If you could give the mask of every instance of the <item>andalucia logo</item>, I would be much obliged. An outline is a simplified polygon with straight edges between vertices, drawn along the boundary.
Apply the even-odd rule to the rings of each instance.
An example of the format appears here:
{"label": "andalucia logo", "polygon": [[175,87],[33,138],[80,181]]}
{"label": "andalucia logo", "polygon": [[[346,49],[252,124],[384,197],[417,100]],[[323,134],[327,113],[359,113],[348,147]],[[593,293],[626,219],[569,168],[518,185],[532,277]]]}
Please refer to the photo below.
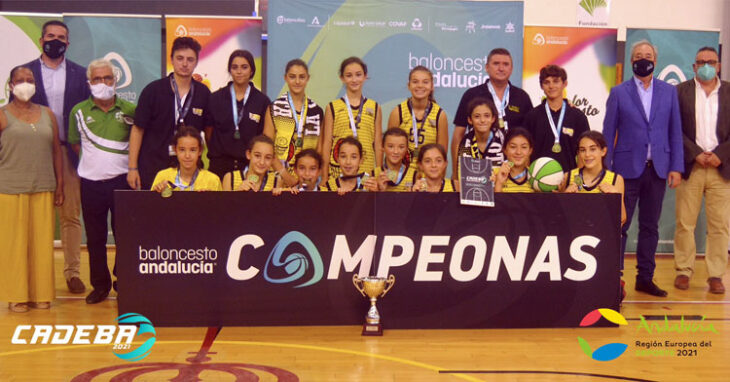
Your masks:
{"label": "andalucia logo", "polygon": [[593,16],[593,12],[598,8],[603,8],[607,7],[607,4],[605,0],[582,0],[579,4],[582,8],[592,16]]}
{"label": "andalucia logo", "polygon": [[[622,343],[611,343],[601,346],[593,351],[587,341],[580,337],[578,337],[579,344],[584,353],[593,359],[599,361],[610,361],[615,359],[622,355],[626,350],[629,345]],[[587,314],[582,320],[578,326],[585,327],[591,326],[597,322],[602,317],[611,322],[618,325],[628,325],[626,319],[619,313],[614,310],[606,308],[594,310]]]}

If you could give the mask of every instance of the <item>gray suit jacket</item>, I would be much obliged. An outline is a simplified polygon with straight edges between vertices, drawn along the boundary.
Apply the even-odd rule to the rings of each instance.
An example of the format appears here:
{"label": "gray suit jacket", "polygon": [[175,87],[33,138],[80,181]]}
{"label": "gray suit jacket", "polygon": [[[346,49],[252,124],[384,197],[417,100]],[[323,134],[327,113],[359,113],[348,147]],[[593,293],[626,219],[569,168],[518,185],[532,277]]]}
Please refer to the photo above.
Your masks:
{"label": "gray suit jacket", "polygon": [[[689,178],[696,157],[704,151],[696,144],[695,86],[695,81],[694,78],[677,85],[679,102],[682,124],[685,170],[682,177]],[[716,132],[718,140],[718,145],[713,151],[723,163],[717,168],[723,178],[730,179],[730,82],[721,81],[721,85],[718,91],[718,115]]]}

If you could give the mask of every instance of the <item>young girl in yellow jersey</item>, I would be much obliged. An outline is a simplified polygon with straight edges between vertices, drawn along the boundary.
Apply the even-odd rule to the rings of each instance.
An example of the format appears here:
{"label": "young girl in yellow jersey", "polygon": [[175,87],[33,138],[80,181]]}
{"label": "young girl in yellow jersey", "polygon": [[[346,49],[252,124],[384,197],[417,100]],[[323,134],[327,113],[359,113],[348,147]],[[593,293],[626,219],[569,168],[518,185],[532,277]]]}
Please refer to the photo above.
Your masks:
{"label": "young girl in yellow jersey", "polygon": [[375,178],[377,182],[379,191],[409,192],[412,188],[416,172],[416,166],[411,166],[408,159],[408,137],[407,133],[399,128],[395,127],[387,130],[383,136],[383,150],[385,154],[384,165],[376,169],[375,174]]}
{"label": "young girl in yellow jersey", "polygon": [[599,131],[586,131],[579,138],[578,156],[583,163],[583,167],[571,170],[564,180],[567,184],[564,192],[571,193],[618,193],[622,195],[621,222],[623,226],[626,219],[626,214],[623,201],[624,187],[624,180],[620,175],[606,169],[604,159],[607,153],[607,145],[604,137]]}
{"label": "young girl in yellow jersey", "polygon": [[305,96],[305,91],[309,78],[308,68],[305,62],[300,59],[294,59],[287,63],[284,77],[289,91],[273,101],[266,111],[263,134],[274,140],[276,160],[273,164],[273,169],[279,173],[283,184],[289,186],[297,184],[294,167],[295,156],[304,149],[319,149],[321,126],[323,119],[323,111],[315,102]]}
{"label": "young girl in yellow jersey", "polygon": [[[459,192],[459,182],[451,179],[445,179],[445,174],[447,166],[447,153],[443,146],[433,143],[429,143],[420,148],[417,160],[420,173],[420,179],[414,179],[414,185],[411,191],[420,192],[430,192],[434,193],[443,192]],[[418,177],[418,174],[413,175]]]}
{"label": "young girl in yellow jersey", "polygon": [[315,149],[307,148],[296,154],[293,168],[298,181],[298,183],[293,186],[286,188],[276,188],[271,192],[275,195],[280,195],[283,191],[288,191],[294,194],[306,191],[320,191],[319,183],[322,164],[322,157]]}
{"label": "young girl in yellow jersey", "polygon": [[359,172],[363,155],[363,151],[361,143],[353,137],[347,137],[342,139],[338,152],[338,158],[341,168],[341,174],[337,177],[330,177],[326,184],[327,190],[337,192],[341,195],[351,191],[377,191],[378,187],[372,173],[363,172]]}
{"label": "young girl in yellow jersey", "polygon": [[505,138],[504,154],[505,160],[500,167],[493,168],[492,180],[494,181],[495,192],[505,192],[528,193],[535,192],[533,188],[528,181],[528,168],[533,148],[533,141],[529,132],[523,128],[516,127],[510,129]]}
{"label": "young girl in yellow jersey", "polygon": [[277,187],[278,177],[274,172],[270,170],[274,161],[274,144],[271,138],[264,135],[260,135],[253,138],[250,142],[249,148],[246,152],[246,156],[250,164],[241,170],[236,170],[226,173],[223,179],[223,190],[230,191],[271,191]]}
{"label": "young girl in yellow jersey", "polygon": [[356,57],[349,57],[341,63],[339,72],[340,78],[345,87],[345,96],[332,102],[326,107],[325,115],[324,132],[322,136],[322,155],[328,157],[324,164],[323,173],[323,178],[337,178],[341,173],[341,165],[338,158],[339,147],[346,137],[354,137],[362,144],[362,159],[359,172],[364,173],[372,173],[375,168],[382,166],[382,149],[381,145],[382,127],[382,112],[379,105],[373,100],[363,97],[362,88],[367,78],[367,67],[363,61]]}
{"label": "young girl in yellow jersey", "polygon": [[[465,156],[483,159],[483,158],[490,159],[493,167],[501,166],[504,160],[504,155],[503,151],[505,139],[505,129],[499,128],[497,109],[492,100],[484,97],[477,97],[470,101],[467,106],[467,121],[473,127],[462,139],[459,145],[458,156]],[[453,174],[458,174],[458,157],[453,164]]]}
{"label": "young girl in yellow jersey", "polygon": [[191,126],[182,126],[177,131],[173,138],[173,148],[175,152],[178,166],[165,169],[158,172],[155,177],[151,190],[159,192],[166,196],[170,196],[172,190],[191,191],[221,191],[221,182],[217,175],[202,168],[202,161],[200,160],[203,150],[203,145],[200,133],[197,129]]}
{"label": "young girl in yellow jersey", "polygon": [[417,168],[416,158],[419,154],[419,149],[426,144],[437,143],[448,148],[448,123],[446,113],[435,101],[433,95],[434,88],[432,72],[424,66],[413,67],[409,74],[408,88],[412,96],[394,108],[390,114],[388,122],[388,128],[399,128],[408,134],[408,145],[409,153],[408,160],[413,168]]}

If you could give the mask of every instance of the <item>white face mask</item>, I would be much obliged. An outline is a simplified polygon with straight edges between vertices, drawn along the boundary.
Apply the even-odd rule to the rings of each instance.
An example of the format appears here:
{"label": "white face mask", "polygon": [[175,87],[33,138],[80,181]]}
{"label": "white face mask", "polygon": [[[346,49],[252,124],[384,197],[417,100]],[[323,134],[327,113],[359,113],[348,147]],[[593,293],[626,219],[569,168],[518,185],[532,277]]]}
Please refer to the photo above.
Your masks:
{"label": "white face mask", "polygon": [[12,92],[15,97],[24,102],[29,101],[34,94],[36,89],[34,84],[24,82],[13,86],[13,90]]}
{"label": "white face mask", "polygon": [[99,83],[97,84],[90,84],[90,90],[93,97],[102,100],[109,100],[115,96],[115,86],[109,86],[103,83]]}

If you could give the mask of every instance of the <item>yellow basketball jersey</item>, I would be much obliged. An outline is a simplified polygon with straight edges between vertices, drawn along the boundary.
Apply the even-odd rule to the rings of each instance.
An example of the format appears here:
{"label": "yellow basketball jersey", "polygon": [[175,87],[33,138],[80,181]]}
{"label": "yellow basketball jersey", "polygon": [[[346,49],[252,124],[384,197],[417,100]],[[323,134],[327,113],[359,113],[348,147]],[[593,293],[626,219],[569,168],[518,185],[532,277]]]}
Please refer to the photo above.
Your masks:
{"label": "yellow basketball jersey", "polygon": [[[360,122],[357,126],[357,135],[356,137],[363,147],[363,158],[359,167],[359,172],[367,172],[372,173],[375,169],[375,154],[374,150],[375,128],[375,123],[378,104],[373,100],[365,98],[364,101]],[[332,148],[329,157],[330,162],[329,173],[329,178],[337,178],[341,173],[337,157],[339,150],[339,146],[341,139],[351,136],[353,136],[346,104],[342,98],[329,103],[329,107],[333,113],[333,127]],[[357,119],[359,107],[352,109],[353,118]]]}
{"label": "yellow basketball jersey", "polygon": [[[438,129],[438,120],[442,111],[441,107],[434,102],[431,102],[431,108],[424,121],[416,121],[418,140],[418,146],[420,147],[426,144],[433,143],[437,143]],[[417,154],[415,151],[415,138],[413,132],[413,118],[409,106],[409,100],[405,100],[398,106],[399,110],[400,123],[399,128],[408,134],[409,161],[411,167],[417,167]]]}
{"label": "yellow basketball jersey", "polygon": [[390,180],[387,184],[386,191],[393,192],[410,192],[412,189],[416,175],[416,168],[411,166],[404,169],[404,165],[401,165],[401,170],[403,170],[402,176],[398,177],[399,172],[394,172],[381,167],[376,169],[375,174],[376,179],[383,172],[387,173]]}
{"label": "yellow basketball jersey", "polygon": [[308,99],[304,109],[305,117],[301,138],[298,134],[295,119],[299,120],[300,115],[292,111],[286,93],[272,102],[270,106],[270,110],[275,130],[275,155],[293,176],[294,168],[295,155],[304,149],[310,148],[316,149],[320,135],[323,116],[322,109],[312,100]]}
{"label": "yellow basketball jersey", "polygon": [[[453,180],[444,178],[443,180],[442,178],[442,184],[440,189],[439,192],[456,192]],[[414,172],[413,177],[413,185],[418,180],[417,178],[419,174],[416,172]]]}
{"label": "yellow basketball jersey", "polygon": [[[185,191],[219,191],[222,189],[219,177],[215,174],[204,169],[200,169],[194,183],[191,188],[190,186],[181,180],[181,186],[186,187]],[[174,183],[177,179],[177,168],[168,168],[162,170],[157,173],[153,182],[152,190],[154,190],[154,186],[161,182],[167,182]],[[178,187],[173,190],[180,190]]]}
{"label": "yellow basketball jersey", "polygon": [[[535,191],[531,185],[528,181],[528,177],[526,173],[520,180],[516,180],[510,175],[507,179],[502,186],[502,192],[509,193],[534,193]],[[500,169],[498,166],[493,169],[493,174],[496,176]]]}
{"label": "yellow basketball jersey", "polygon": [[[601,177],[601,179],[592,186],[589,187],[582,184],[579,185],[579,193],[602,193],[598,187],[601,183],[615,185],[617,177],[615,173],[611,171],[606,170]],[[569,184],[575,184],[576,177],[580,174],[580,180],[582,183],[582,169],[578,168],[571,170],[569,177]]]}
{"label": "yellow basketball jersey", "polygon": [[[277,178],[275,172],[269,171],[265,176],[261,183],[259,191],[271,191],[277,187]],[[248,168],[247,166],[244,170],[232,171],[232,189],[236,191],[243,181],[243,174],[247,173]]]}

